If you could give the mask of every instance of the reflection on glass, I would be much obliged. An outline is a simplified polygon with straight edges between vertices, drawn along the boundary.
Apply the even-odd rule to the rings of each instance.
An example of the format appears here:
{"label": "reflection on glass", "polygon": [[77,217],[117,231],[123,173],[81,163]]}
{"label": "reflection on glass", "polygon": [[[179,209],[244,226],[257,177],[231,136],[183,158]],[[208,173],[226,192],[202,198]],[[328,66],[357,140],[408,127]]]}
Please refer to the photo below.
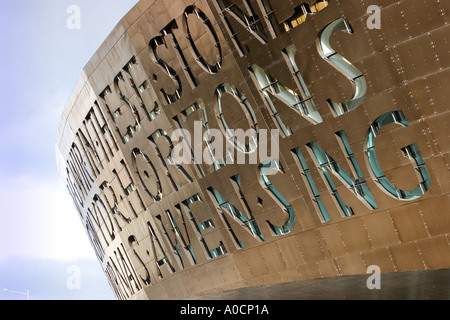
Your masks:
{"label": "reflection on glass", "polygon": [[304,158],[301,152],[299,147],[295,147],[292,151],[297,158],[301,168],[303,175],[307,182],[307,187],[309,187],[310,192],[314,198],[313,199],[314,203],[316,203],[320,213],[319,217],[322,222],[326,222],[331,221],[331,219],[327,210],[323,203],[318,190],[315,184],[310,171]]}
{"label": "reflection on glass", "polygon": [[262,179],[266,187],[270,192],[284,208],[284,209],[288,214],[288,218],[283,226],[276,226],[271,223],[267,221],[269,225],[275,233],[277,235],[284,235],[290,233],[294,229],[296,220],[296,216],[294,211],[291,205],[271,183],[267,174],[265,173],[270,170],[275,169],[279,171],[284,173],[283,167],[281,165],[278,159],[271,159],[264,162],[260,165],[260,171]]}
{"label": "reflection on glass", "polygon": [[334,21],[329,24],[319,32],[319,36],[317,40],[317,45],[318,51],[322,58],[330,64],[349,79],[354,89],[353,97],[348,102],[337,103],[329,99],[327,100],[335,114],[336,117],[358,108],[364,101],[367,89],[366,81],[363,74],[345,58],[336,52],[330,45],[330,39],[332,35],[338,31],[344,31],[350,34],[355,33],[348,21],[344,18],[341,18]]}
{"label": "reflection on glass", "polygon": [[[248,153],[254,152],[256,150],[258,141],[258,123],[253,109],[248,101],[245,96],[238,90],[233,86],[227,83],[223,83],[216,89],[217,97],[217,101],[219,117],[228,137],[241,152]],[[251,120],[250,127],[254,129],[254,133],[251,138],[248,144],[243,143],[237,138],[234,132],[239,130],[234,130],[230,129],[224,118],[224,110],[222,102],[222,96],[227,93],[232,95],[239,103],[243,109],[245,113],[249,116]]]}
{"label": "reflection on glass", "polygon": [[408,122],[404,114],[401,110],[386,113],[377,118],[372,125],[369,131],[366,143],[366,155],[372,171],[374,179],[385,193],[399,200],[414,200],[419,198],[431,187],[431,179],[416,142],[401,149],[404,154],[413,164],[419,179],[419,183],[414,189],[405,191],[394,186],[386,177],[380,166],[376,155],[375,144],[375,139],[377,134],[382,127],[388,124],[398,124],[402,126],[408,126]]}
{"label": "reflection on glass", "polygon": [[331,193],[338,204],[338,207],[342,213],[346,216],[350,216],[354,214],[352,208],[346,205],[343,201],[334,184],[328,171],[330,171],[334,174],[344,182],[348,182],[345,180],[347,179],[352,182],[354,182],[353,178],[350,177],[347,172],[341,168],[339,164],[332,158],[315,142],[311,142],[306,145],[311,149],[314,156],[329,188]]}
{"label": "reflection on glass", "polygon": [[314,124],[320,123],[323,121],[302,78],[300,74],[294,58],[295,52],[295,46],[290,46],[285,50],[298,81],[299,79],[301,95],[298,94],[293,90],[285,86],[272,76],[265,73],[265,71],[260,67],[256,65],[250,66],[255,79],[258,84],[271,113],[281,130],[285,136],[290,136],[292,133],[292,129],[285,125],[279,115],[279,113],[271,99],[270,95],[272,95],[281,101],[299,114],[304,118]]}
{"label": "reflection on glass", "polygon": [[[212,193],[222,213],[226,213],[234,219],[238,219],[241,223],[247,227],[250,232],[255,238],[259,238],[260,240],[265,241],[265,239],[259,227],[259,226],[252,213],[250,211],[250,219],[242,213],[233,205],[219,192],[215,188],[211,187],[209,189]],[[240,187],[240,179],[239,174],[232,178],[236,183],[242,200],[243,198],[244,200],[242,191]],[[244,246],[240,241],[240,247],[243,248]]]}

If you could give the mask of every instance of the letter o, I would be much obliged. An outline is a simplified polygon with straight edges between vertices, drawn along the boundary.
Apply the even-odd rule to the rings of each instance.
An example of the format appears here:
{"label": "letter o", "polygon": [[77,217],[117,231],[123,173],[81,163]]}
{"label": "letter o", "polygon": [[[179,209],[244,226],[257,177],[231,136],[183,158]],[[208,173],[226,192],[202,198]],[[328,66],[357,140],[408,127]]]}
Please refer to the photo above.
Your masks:
{"label": "letter o", "polygon": [[[257,144],[259,140],[259,131],[258,126],[257,119],[252,107],[244,95],[232,85],[227,83],[225,83],[218,86],[216,90],[217,102],[217,107],[216,114],[220,120],[219,126],[221,126],[222,131],[224,131],[229,140],[232,140],[234,144],[237,149],[244,153],[250,153],[256,150]],[[239,103],[244,112],[246,118],[249,124],[249,127],[254,130],[254,134],[253,138],[254,142],[253,144],[245,145],[239,142],[233,134],[234,130],[230,129],[224,118],[224,112],[222,104],[222,96],[225,94],[231,94],[235,100]]]}
{"label": "letter o", "polygon": [[[211,22],[204,12],[195,6],[191,5],[185,8],[184,14],[183,25],[185,34],[188,41],[188,46],[190,49],[192,55],[201,68],[205,71],[211,74],[215,74],[221,69],[222,59],[222,52],[220,42]],[[194,42],[191,35],[188,20],[188,16],[191,14],[195,14],[196,17],[202,21],[208,32],[212,41],[218,52],[217,56],[218,60],[214,65],[211,65],[203,58]]]}
{"label": "letter o", "polygon": [[[148,156],[138,148],[136,148],[132,151],[133,157],[133,162],[134,168],[136,172],[139,177],[141,183],[147,194],[155,201],[161,201],[162,195],[162,187],[161,182],[153,164]],[[142,157],[144,161],[138,160],[142,163],[146,164],[147,170],[139,165],[137,160]],[[149,169],[150,173],[147,171]]]}

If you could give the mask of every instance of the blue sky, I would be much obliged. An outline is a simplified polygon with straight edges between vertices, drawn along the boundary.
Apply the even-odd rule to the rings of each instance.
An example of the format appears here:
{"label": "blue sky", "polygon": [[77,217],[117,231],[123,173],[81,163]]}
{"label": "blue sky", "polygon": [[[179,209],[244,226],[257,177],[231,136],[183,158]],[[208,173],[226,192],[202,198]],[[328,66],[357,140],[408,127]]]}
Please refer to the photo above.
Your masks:
{"label": "blue sky", "polygon": [[[30,291],[30,298],[47,300],[62,299],[115,299],[96,258],[61,178],[56,168],[55,141],[62,111],[77,82],[82,69],[120,19],[139,1],[136,0],[1,0],[0,5],[0,60],[2,64],[0,71],[0,256],[0,300],[27,298],[23,295],[3,291],[4,288],[21,292]],[[71,15],[67,13],[67,8],[72,5],[79,6],[81,15],[81,29],[68,29],[66,23]],[[68,271],[72,266],[76,266],[80,276],[80,286],[69,290],[67,282],[71,275]]]}

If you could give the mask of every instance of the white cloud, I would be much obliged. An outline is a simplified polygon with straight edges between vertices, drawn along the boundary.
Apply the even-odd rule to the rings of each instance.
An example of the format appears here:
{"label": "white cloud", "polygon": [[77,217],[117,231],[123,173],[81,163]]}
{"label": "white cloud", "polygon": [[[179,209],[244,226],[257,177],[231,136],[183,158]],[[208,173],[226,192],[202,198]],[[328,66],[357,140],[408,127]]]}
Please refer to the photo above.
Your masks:
{"label": "white cloud", "polygon": [[77,213],[61,179],[45,180],[38,176],[22,175],[2,181],[3,183],[0,187],[0,203],[2,203],[2,211],[1,216],[2,220],[0,236],[0,259],[10,256],[25,256],[65,260],[83,257],[93,257],[94,253]]}
{"label": "white cloud", "polygon": [[[11,257],[0,262],[0,300],[26,300],[26,295],[2,291],[4,288],[23,293],[29,290],[31,300],[106,300],[115,299],[113,292],[100,266],[93,259],[79,259],[67,261],[61,261],[53,259],[43,259],[27,257]],[[70,285],[73,276],[78,277],[77,281],[77,286]],[[72,270],[77,270],[77,274],[73,274]]]}

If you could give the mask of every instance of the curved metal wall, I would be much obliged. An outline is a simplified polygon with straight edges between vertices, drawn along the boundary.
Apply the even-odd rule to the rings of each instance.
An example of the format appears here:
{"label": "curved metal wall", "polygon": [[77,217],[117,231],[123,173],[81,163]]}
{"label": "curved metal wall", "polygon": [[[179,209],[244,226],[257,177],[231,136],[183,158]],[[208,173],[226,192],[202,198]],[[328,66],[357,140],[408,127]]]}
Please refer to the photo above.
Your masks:
{"label": "curved metal wall", "polygon": [[[446,268],[450,265],[449,236],[449,100],[446,80],[449,74],[450,7],[443,1],[377,1],[373,7],[364,1],[332,1],[212,0],[142,0],[123,18],[83,70],[80,80],[64,111],[57,139],[57,163],[99,260],[118,299],[178,299],[244,287],[317,278],[366,273],[368,267],[375,264],[384,272]],[[239,128],[247,136],[238,141]]]}

